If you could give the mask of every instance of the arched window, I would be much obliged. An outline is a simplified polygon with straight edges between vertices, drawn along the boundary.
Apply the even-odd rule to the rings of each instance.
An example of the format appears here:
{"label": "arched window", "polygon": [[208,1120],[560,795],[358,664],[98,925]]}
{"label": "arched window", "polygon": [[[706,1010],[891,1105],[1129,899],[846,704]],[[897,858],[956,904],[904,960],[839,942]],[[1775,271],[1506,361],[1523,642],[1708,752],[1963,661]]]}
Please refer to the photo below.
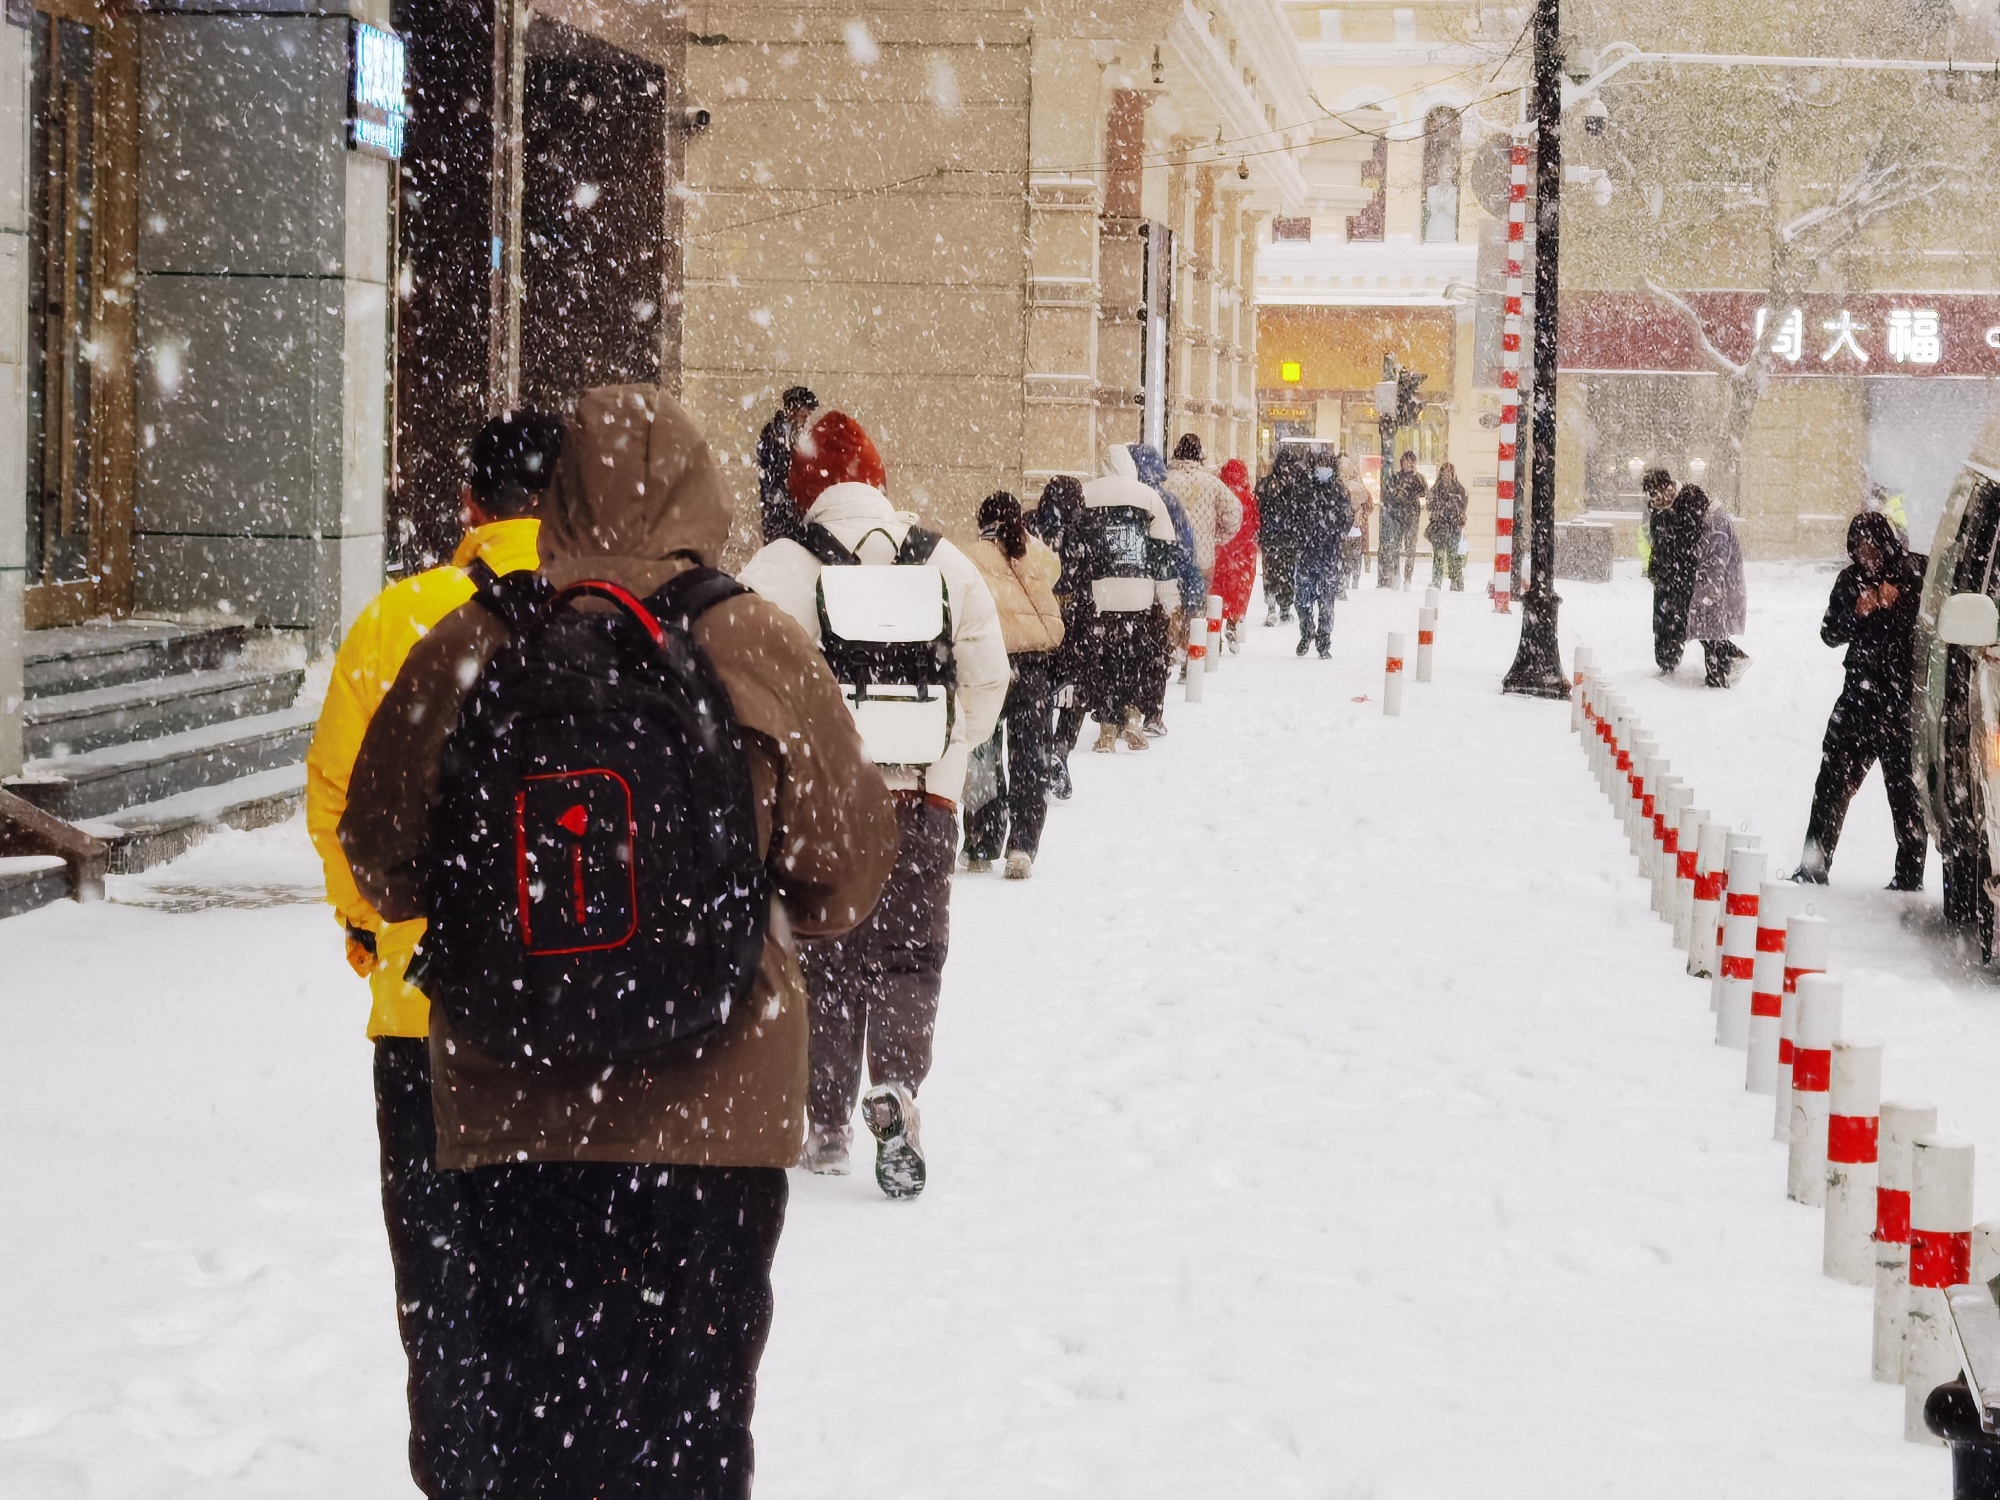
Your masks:
{"label": "arched window", "polygon": [[1425,243],[1453,243],[1457,241],[1461,148],[1461,121],[1459,111],[1440,105],[1430,110],[1425,117],[1423,168],[1422,238]]}

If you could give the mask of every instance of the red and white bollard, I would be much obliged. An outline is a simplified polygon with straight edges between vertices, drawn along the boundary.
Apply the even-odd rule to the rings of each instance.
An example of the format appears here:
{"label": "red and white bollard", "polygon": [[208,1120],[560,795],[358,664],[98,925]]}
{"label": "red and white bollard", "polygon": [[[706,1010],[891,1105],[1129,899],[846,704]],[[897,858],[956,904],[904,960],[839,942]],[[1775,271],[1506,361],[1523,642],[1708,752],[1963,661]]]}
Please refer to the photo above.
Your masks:
{"label": "red and white bollard", "polygon": [[1807,915],[1794,915],[1787,922],[1775,1087],[1774,1140],[1785,1143],[1790,1137],[1793,1071],[1798,1011],[1796,983],[1805,974],[1826,972],[1830,966],[1830,925],[1823,918]]}
{"label": "red and white bollard", "polygon": [[[1578,645],[1573,655],[1572,688],[1572,731],[1586,733],[1593,722],[1589,701],[1591,694],[1585,690],[1593,664],[1593,655],[1589,647]],[[1437,600],[1427,596],[1426,604],[1435,610]]]}
{"label": "red and white bollard", "polygon": [[1884,1102],[1880,1108],[1877,1203],[1874,1233],[1874,1305],[1871,1374],[1874,1381],[1900,1385],[1904,1377],[1904,1346],[1909,1298],[1908,1269],[1911,1211],[1911,1178],[1915,1140],[1936,1132],[1937,1111],[1934,1105]]}
{"label": "red and white bollard", "polygon": [[1599,752],[1594,765],[1601,791],[1608,797],[1613,796],[1624,714],[1623,704],[1615,693],[1607,691],[1602,700],[1599,724],[1600,743]]}
{"label": "red and white bollard", "polygon": [[1384,716],[1400,716],[1404,673],[1405,634],[1391,631],[1388,635],[1385,667]]}
{"label": "red and white bollard", "polygon": [[1188,629],[1187,652],[1184,676],[1184,701],[1190,703],[1202,702],[1203,686],[1206,673],[1206,632],[1200,618],[1190,614],[1187,618]]}
{"label": "red and white bollard", "polygon": [[1707,809],[1689,807],[1682,810],[1677,839],[1676,866],[1672,912],[1675,946],[1685,953],[1689,946],[1698,853],[1702,832],[1710,821]]}
{"label": "red and white bollard", "polygon": [[1205,662],[1206,672],[1218,671],[1222,659],[1224,643],[1224,601],[1221,595],[1211,594],[1206,599],[1206,639],[1207,653]]}
{"label": "red and white bollard", "polygon": [[1419,610],[1418,625],[1418,644],[1415,669],[1415,680],[1420,683],[1429,683],[1432,679],[1436,614],[1435,608],[1426,607]]}
{"label": "red and white bollard", "polygon": [[1720,1014],[1721,1009],[1723,978],[1720,961],[1723,938],[1728,915],[1728,897],[1731,889],[1730,864],[1738,853],[1744,850],[1756,850],[1760,844],[1757,836],[1740,830],[1731,830],[1727,836],[1726,851],[1722,867],[1723,875],[1716,938],[1716,963],[1711,985],[1710,1000],[1712,1013]]}
{"label": "red and white bollard", "polygon": [[1721,918],[1721,902],[1726,880],[1726,859],[1730,832],[1725,825],[1711,820],[1701,831],[1697,848],[1697,865],[1691,903],[1687,971],[1690,976],[1707,979],[1715,974],[1718,957],[1718,934]]}
{"label": "red and white bollard", "polygon": [[1971,1144],[1929,1133],[1915,1141],[1912,1165],[1911,1234],[1908,1271],[1910,1294],[1904,1350],[1905,1437],[1914,1442],[1937,1444],[1923,1420],[1924,1405],[1933,1389],[1957,1376],[1960,1366],[1946,1301],[1947,1289],[1970,1282],[1973,1215],[1974,1150]]}
{"label": "red and white bollard", "polygon": [[1827,1129],[1832,1046],[1840,1030],[1843,993],[1841,982],[1831,975],[1801,975],[1797,987],[1799,1014],[1793,1069],[1793,1103],[1790,1123],[1787,1192],[1791,1199],[1812,1206],[1822,1206],[1825,1196]]}
{"label": "red and white bollard", "polygon": [[1762,851],[1748,848],[1733,851],[1728,860],[1717,998],[1716,1044],[1746,1050],[1749,1039],[1758,927],[1759,895],[1766,873],[1767,857]]}
{"label": "red and white bollard", "polygon": [[1510,179],[1503,293],[1500,385],[1501,401],[1497,463],[1494,575],[1488,589],[1496,612],[1508,614],[1512,585],[1512,561],[1520,402],[1519,392],[1524,311],[1523,269],[1528,185],[1529,148],[1524,140],[1515,140],[1510,149]]}
{"label": "red and white bollard", "polygon": [[1787,924],[1803,897],[1799,887],[1790,881],[1764,881],[1759,892],[1746,1064],[1746,1090],[1770,1095],[1776,1092],[1785,981]]}
{"label": "red and white bollard", "polygon": [[1841,1039],[1833,1046],[1830,1085],[1822,1271],[1830,1278],[1856,1285],[1870,1285],[1873,1273],[1872,1235],[1877,1207],[1881,1050],[1876,1044]]}
{"label": "red and white bollard", "polygon": [[1672,903],[1677,873],[1677,858],[1680,814],[1691,799],[1691,791],[1676,778],[1667,777],[1655,797],[1652,885],[1652,908],[1665,921],[1672,920]]}
{"label": "red and white bollard", "polygon": [[1645,842],[1650,840],[1649,776],[1654,780],[1666,774],[1671,766],[1659,753],[1652,735],[1642,732],[1634,738],[1625,817],[1628,845],[1635,857],[1640,856]]}

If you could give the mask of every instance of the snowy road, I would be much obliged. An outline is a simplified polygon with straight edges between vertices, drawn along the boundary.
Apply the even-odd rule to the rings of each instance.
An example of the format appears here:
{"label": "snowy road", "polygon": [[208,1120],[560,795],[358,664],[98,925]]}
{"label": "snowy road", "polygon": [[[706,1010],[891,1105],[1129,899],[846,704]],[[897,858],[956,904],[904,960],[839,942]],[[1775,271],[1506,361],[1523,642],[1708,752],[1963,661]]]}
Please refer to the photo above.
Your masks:
{"label": "snowy road", "polygon": [[[1819,1278],[1817,1216],[1784,1200],[1768,1100],[1743,1095],[1741,1056],[1712,1046],[1704,988],[1684,978],[1557,707],[1496,696],[1515,633],[1475,596],[1447,597],[1437,684],[1409,689],[1401,721],[1379,717],[1382,632],[1413,625],[1415,598],[1366,592],[1341,613],[1333,663],[1294,660],[1283,632],[1259,630],[1146,756],[1077,757],[1077,799],[1055,811],[1033,882],[961,877],[936,1073],[924,1096],[933,1188],[915,1205],[888,1205],[867,1179],[796,1179],[759,1410],[759,1494],[766,1499],[1024,1496],[1905,1496],[1945,1492],[1946,1458],[1900,1441],[1901,1393],[1867,1381],[1867,1294]],[[0,1058],[0,1122],[8,1147],[0,1241],[0,1493],[51,1497],[403,1495],[400,1370],[374,1186],[364,1003],[322,910],[306,904],[177,911],[206,899],[284,900],[313,879],[300,832],[232,838],[118,890],[121,906],[57,909],[0,924],[9,1044]],[[1650,681],[1638,586],[1565,586],[1564,640],[1596,646],[1709,804],[1794,847],[1838,662],[1813,637],[1828,575],[1753,568],[1752,672],[1736,695]],[[1863,791],[1827,902],[1856,1021],[1889,1044],[1888,1091],[1934,1097],[1947,1127],[2000,1150],[1993,993],[1952,966],[1924,912],[1887,897],[1888,824],[1875,783]]]}

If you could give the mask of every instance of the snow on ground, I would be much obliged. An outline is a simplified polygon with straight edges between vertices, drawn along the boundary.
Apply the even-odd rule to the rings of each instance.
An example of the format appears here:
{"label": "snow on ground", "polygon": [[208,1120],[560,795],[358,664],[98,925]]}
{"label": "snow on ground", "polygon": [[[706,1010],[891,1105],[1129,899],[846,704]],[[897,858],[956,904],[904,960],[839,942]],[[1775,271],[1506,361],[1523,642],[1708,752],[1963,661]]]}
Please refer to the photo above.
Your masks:
{"label": "snow on ground", "polygon": [[[1293,659],[1289,632],[1255,628],[1198,705],[1170,707],[1171,735],[1144,755],[1076,756],[1077,798],[1054,810],[1035,880],[961,877],[936,1072],[924,1096],[933,1188],[915,1205],[887,1204],[866,1177],[796,1180],[758,1417],[762,1498],[1023,1496],[1905,1496],[1945,1491],[1945,1456],[1900,1440],[1901,1393],[1867,1381],[1868,1295],[1818,1276],[1819,1218],[1784,1198],[1768,1100],[1741,1092],[1741,1055],[1714,1047],[1705,987],[1685,978],[1557,705],[1497,696],[1516,630],[1474,594],[1446,598],[1437,684],[1409,687],[1403,719],[1379,715],[1384,631],[1413,627],[1416,597],[1366,591],[1341,610],[1333,662]],[[386,1496],[412,1493],[403,1475],[400,1365],[375,1186],[364,1010],[295,827],[225,838],[150,876],[115,882],[113,905],[55,909],[0,924],[9,1045],[0,1056],[0,1127],[8,1146],[0,1223],[0,1492],[41,1497]],[[1729,695],[1649,677],[1643,584],[1565,585],[1564,643],[1592,643],[1708,802],[1795,848],[1839,662],[1814,633],[1829,576],[1808,568],[1754,568],[1750,675]],[[1857,1022],[1889,1043],[1889,1088],[1936,1098],[1947,1127],[1998,1144],[1987,987],[1949,960],[1927,901],[1887,897],[1888,818],[1870,782],[1824,898]]]}

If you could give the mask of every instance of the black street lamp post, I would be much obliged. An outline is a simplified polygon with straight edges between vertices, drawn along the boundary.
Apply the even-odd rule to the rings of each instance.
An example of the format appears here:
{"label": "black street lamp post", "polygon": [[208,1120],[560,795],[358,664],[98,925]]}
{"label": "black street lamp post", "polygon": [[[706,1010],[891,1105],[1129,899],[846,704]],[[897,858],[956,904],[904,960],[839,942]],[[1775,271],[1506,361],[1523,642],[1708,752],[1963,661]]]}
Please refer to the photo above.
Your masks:
{"label": "black street lamp post", "polygon": [[1562,667],[1557,631],[1558,600],[1554,588],[1557,333],[1561,166],[1562,55],[1559,0],[1536,0],[1533,28],[1533,74],[1536,133],[1536,233],[1534,267],[1535,307],[1533,334],[1532,476],[1530,526],[1531,579],[1521,596],[1522,624],[1517,655],[1503,682],[1504,692],[1565,699],[1570,692]]}

